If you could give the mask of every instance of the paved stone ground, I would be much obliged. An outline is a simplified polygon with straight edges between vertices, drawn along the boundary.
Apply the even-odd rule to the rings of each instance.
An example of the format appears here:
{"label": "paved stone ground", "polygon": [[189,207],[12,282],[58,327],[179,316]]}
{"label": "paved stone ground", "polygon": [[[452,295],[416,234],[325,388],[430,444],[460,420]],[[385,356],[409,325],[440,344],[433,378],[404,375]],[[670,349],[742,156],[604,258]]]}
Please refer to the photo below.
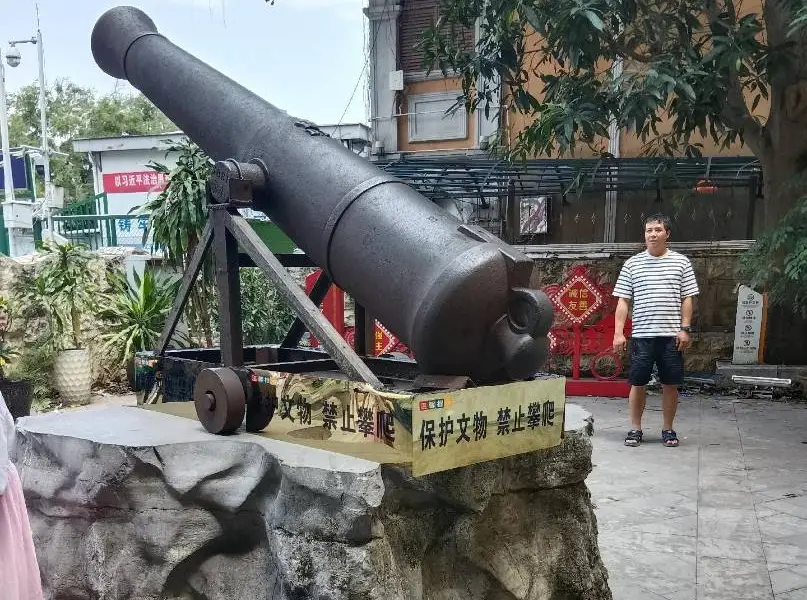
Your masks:
{"label": "paved stone ground", "polygon": [[661,413],[660,396],[649,396],[643,425],[644,445],[634,449],[622,445],[628,426],[627,399],[569,398],[594,413],[594,470],[588,480],[598,517],[600,546],[615,600],[807,600],[807,404],[698,396],[682,397],[675,426],[682,445],[671,449],[660,445]]}

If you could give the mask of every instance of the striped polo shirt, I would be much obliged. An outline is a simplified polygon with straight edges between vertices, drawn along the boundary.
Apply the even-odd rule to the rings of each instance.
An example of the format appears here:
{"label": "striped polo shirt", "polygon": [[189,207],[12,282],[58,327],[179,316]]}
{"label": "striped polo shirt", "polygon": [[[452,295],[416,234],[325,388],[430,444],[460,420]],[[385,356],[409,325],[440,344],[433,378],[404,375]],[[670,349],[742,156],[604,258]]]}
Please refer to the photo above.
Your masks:
{"label": "striped polo shirt", "polygon": [[656,257],[645,251],[629,258],[623,266],[613,292],[613,296],[632,300],[632,337],[645,337],[676,336],[681,327],[681,303],[683,298],[697,295],[699,291],[696,279],[689,258],[670,249],[664,256]]}

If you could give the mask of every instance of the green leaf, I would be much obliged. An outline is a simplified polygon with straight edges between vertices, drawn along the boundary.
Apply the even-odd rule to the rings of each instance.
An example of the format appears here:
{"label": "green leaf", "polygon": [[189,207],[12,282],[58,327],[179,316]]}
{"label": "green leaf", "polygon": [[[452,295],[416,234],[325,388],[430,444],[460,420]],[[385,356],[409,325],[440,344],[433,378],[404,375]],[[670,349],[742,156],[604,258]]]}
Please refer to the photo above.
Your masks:
{"label": "green leaf", "polygon": [[[470,111],[483,111],[492,118],[503,117],[505,109],[519,113],[526,124],[506,154],[512,157],[573,153],[576,144],[589,142],[593,133],[607,127],[612,117],[620,127],[636,131],[648,145],[648,152],[679,155],[699,151],[688,143],[689,138],[700,131],[715,131],[720,145],[739,140],[740,122],[731,121],[737,111],[727,110],[728,90],[740,77],[740,83],[749,93],[749,105],[755,92],[765,97],[774,81],[773,70],[787,71],[788,49],[768,45],[761,14],[752,7],[736,18],[732,5],[721,5],[722,14],[712,15],[708,4],[687,0],[677,4],[612,0],[592,2],[577,0],[552,0],[540,3],[515,0],[440,0],[440,24],[425,34],[422,45],[434,65],[448,65],[459,74],[465,101]],[[500,103],[488,87],[491,72],[496,74],[511,101]],[[479,23],[475,49],[465,48],[457,32],[463,27],[473,28]],[[622,75],[614,78],[602,67],[618,58],[625,59]],[[565,117],[547,113],[546,103],[560,108]],[[541,44],[526,35],[529,28],[536,32]],[[530,93],[544,93],[540,101]],[[570,135],[566,119],[574,124]],[[671,131],[660,135],[658,129]]]}
{"label": "green leaf", "polygon": [[604,24],[598,15],[594,12],[590,10],[586,10],[584,13],[586,17],[587,17],[589,21],[597,30],[602,31],[604,30]]}
{"label": "green leaf", "polygon": [[689,99],[694,101],[696,98],[696,94],[694,88],[690,85],[686,83],[679,84],[681,88]]}

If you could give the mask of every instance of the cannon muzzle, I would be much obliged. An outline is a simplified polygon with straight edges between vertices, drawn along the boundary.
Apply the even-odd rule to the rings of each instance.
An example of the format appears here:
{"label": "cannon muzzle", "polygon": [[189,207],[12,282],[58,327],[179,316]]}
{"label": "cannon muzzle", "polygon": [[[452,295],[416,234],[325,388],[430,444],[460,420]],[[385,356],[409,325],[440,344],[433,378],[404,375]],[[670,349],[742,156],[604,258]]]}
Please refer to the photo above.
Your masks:
{"label": "cannon muzzle", "polygon": [[111,76],[130,81],[214,160],[261,161],[268,168],[268,182],[260,196],[254,199],[254,208],[265,213],[336,283],[411,348],[424,374],[467,376],[480,383],[524,379],[538,372],[548,356],[547,333],[553,319],[553,307],[544,293],[530,288],[531,259],[476,226],[466,225],[406,185],[310,125],[285,113],[167,40],[147,15],[134,7],[117,7],[101,15],[92,33],[92,51],[97,64]]}

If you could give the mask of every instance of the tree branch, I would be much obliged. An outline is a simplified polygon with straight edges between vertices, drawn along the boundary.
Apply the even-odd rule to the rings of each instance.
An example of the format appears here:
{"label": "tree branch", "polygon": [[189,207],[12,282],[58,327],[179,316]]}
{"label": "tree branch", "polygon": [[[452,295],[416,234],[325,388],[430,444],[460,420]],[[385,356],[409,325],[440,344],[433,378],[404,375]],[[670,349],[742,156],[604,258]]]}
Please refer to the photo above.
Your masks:
{"label": "tree branch", "polygon": [[735,129],[742,131],[743,139],[756,156],[760,156],[765,146],[764,127],[752,115],[744,99],[742,84],[736,70],[732,68],[727,81],[728,93],[726,102],[721,113],[721,118],[729,125]]}
{"label": "tree branch", "polygon": [[788,17],[787,2],[780,0],[766,0],[763,4],[762,8],[763,16],[765,23],[768,44],[773,47],[780,45],[787,40],[787,27]]}
{"label": "tree branch", "polygon": [[633,61],[645,64],[653,63],[654,57],[651,55],[641,54],[630,48],[625,43],[624,36],[619,36],[619,38],[614,38],[603,36],[603,41],[605,41],[609,48],[614,54],[621,55]]}
{"label": "tree branch", "polygon": [[[756,156],[760,156],[764,148],[765,135],[764,128],[753,116],[744,98],[742,82],[736,68],[732,66],[726,79],[727,89],[727,98],[720,114],[721,119],[729,126],[742,132],[742,138]],[[706,10],[710,23],[710,28],[714,34],[714,24],[719,20],[720,10],[716,0],[707,0],[706,5]],[[731,16],[733,26],[736,20],[736,10],[732,0],[724,0],[727,11]]]}

